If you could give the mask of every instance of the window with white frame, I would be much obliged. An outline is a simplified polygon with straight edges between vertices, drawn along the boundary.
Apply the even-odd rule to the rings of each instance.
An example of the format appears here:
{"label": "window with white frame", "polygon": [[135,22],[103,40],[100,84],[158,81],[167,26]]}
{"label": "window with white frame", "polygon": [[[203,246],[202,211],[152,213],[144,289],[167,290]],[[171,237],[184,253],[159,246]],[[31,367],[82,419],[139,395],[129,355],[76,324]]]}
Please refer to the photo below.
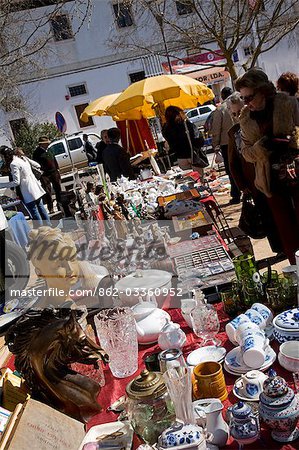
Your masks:
{"label": "window with white frame", "polygon": [[191,2],[187,0],[182,0],[180,1],[176,1],[176,5],[177,11],[179,15],[185,15],[189,14],[193,12],[193,8]]}
{"label": "window with white frame", "polygon": [[73,35],[71,23],[69,18],[67,14],[58,14],[56,15],[50,19],[53,36],[55,41],[60,41],[70,39],[74,38],[73,37]]}
{"label": "window with white frame", "polygon": [[133,18],[130,6],[127,2],[120,2],[113,4],[113,8],[116,20],[116,22],[119,28],[121,28],[128,27],[133,25]]}
{"label": "window with white frame", "polygon": [[86,85],[87,84],[83,83],[81,84],[70,86],[68,88],[69,93],[71,97],[74,97],[87,94],[87,90]]}

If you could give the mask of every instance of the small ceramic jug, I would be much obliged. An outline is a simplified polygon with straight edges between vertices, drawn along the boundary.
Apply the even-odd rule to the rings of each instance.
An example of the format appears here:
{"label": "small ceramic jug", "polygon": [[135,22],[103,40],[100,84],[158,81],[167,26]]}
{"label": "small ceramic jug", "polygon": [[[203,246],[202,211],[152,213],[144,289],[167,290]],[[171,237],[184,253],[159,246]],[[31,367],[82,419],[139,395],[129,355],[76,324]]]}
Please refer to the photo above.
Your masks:
{"label": "small ceramic jug", "polygon": [[254,415],[250,406],[240,401],[232,407],[230,409],[231,414],[230,427],[230,433],[233,438],[238,442],[240,450],[242,449],[244,444],[250,444],[256,441],[259,437],[259,425],[257,417]]}
{"label": "small ceramic jug", "polygon": [[198,400],[192,403],[195,411],[195,415],[197,424],[204,427],[207,433],[213,434],[213,439],[212,437],[211,443],[220,447],[225,446],[229,435],[229,429],[228,425],[224,420],[222,414],[223,407],[222,402],[218,399],[212,398],[210,399]]}
{"label": "small ceramic jug", "polygon": [[180,328],[179,324],[171,322],[169,319],[166,319],[166,322],[160,333],[158,340],[158,343],[161,349],[165,350],[173,348],[178,349],[182,348],[186,342],[186,336],[184,332]]}

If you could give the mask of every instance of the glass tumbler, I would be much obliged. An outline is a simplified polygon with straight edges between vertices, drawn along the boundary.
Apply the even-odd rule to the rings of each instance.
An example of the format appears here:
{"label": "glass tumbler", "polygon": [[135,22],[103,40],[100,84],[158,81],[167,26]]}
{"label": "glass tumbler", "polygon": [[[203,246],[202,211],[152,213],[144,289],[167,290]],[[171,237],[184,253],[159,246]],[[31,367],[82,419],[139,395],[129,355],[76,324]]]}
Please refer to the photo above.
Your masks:
{"label": "glass tumbler", "polygon": [[223,304],[224,310],[228,316],[233,318],[237,316],[239,308],[240,303],[240,299],[238,294],[232,289],[230,290],[224,290],[220,292],[220,297]]}
{"label": "glass tumbler", "polygon": [[218,317],[217,311],[213,305],[208,304],[206,305],[200,305],[196,307],[192,310],[190,315],[192,323],[193,330],[196,335],[203,340],[201,344],[202,346],[207,345],[208,342],[211,342],[210,346],[211,345],[219,346],[221,342],[216,336],[220,329],[220,323]]}
{"label": "glass tumbler", "polygon": [[120,307],[119,308],[105,309],[95,316],[95,324],[99,341],[102,347],[107,352],[110,361],[109,364],[112,374],[117,378],[124,378],[136,373],[138,366],[138,347],[137,334],[134,317],[130,308]]}
{"label": "glass tumbler", "polygon": [[257,271],[254,255],[248,254],[247,255],[243,255],[233,258],[233,262],[236,274],[236,276],[239,281],[243,281],[245,279],[252,279],[253,276]]}
{"label": "glass tumbler", "polygon": [[167,349],[158,354],[158,358],[160,366],[160,369],[161,373],[165,373],[168,369],[172,368],[181,367],[186,367],[186,363],[183,356],[182,351],[178,349]]}

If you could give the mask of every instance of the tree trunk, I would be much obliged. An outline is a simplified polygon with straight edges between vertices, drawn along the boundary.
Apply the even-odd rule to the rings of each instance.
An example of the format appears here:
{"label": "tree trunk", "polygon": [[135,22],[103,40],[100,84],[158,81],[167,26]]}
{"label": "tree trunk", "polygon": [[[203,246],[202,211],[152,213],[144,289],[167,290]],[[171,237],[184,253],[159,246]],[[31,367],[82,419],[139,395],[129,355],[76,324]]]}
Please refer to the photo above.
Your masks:
{"label": "tree trunk", "polygon": [[232,83],[234,85],[235,80],[238,78],[235,65],[231,54],[228,54],[224,53],[225,58],[226,56],[227,64],[227,68],[230,74]]}

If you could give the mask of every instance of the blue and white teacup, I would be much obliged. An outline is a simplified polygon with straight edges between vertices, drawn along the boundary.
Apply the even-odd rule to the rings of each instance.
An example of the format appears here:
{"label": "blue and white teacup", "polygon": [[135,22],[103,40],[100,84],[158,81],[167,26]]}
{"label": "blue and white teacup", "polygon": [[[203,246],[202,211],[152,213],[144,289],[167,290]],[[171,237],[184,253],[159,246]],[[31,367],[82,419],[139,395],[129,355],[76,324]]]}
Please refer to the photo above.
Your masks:
{"label": "blue and white teacup", "polygon": [[251,322],[249,318],[245,314],[241,314],[228,323],[226,325],[225,330],[229,339],[234,345],[238,345],[238,343],[236,339],[236,332],[240,325],[244,323],[249,323]]}
{"label": "blue and white teacup", "polygon": [[265,321],[266,319],[266,326],[272,323],[273,318],[273,314],[270,309],[266,306],[260,303],[254,303],[250,308],[256,311],[260,314],[261,314],[264,319]]}
{"label": "blue and white teacup", "polygon": [[244,363],[249,367],[254,369],[258,369],[264,364],[266,356],[265,348],[269,345],[269,340],[265,338],[264,334],[261,330],[260,332],[250,333],[244,336],[242,341],[241,350]]}
{"label": "blue and white teacup", "polygon": [[266,321],[261,314],[257,311],[251,308],[245,312],[245,314],[251,321],[252,322],[260,327],[260,329],[264,329],[266,326]]}
{"label": "blue and white teacup", "polygon": [[236,340],[239,345],[243,344],[242,343],[243,337],[244,339],[246,335],[249,334],[261,331],[258,325],[250,321],[241,324],[236,331],[235,336],[236,336]]}

